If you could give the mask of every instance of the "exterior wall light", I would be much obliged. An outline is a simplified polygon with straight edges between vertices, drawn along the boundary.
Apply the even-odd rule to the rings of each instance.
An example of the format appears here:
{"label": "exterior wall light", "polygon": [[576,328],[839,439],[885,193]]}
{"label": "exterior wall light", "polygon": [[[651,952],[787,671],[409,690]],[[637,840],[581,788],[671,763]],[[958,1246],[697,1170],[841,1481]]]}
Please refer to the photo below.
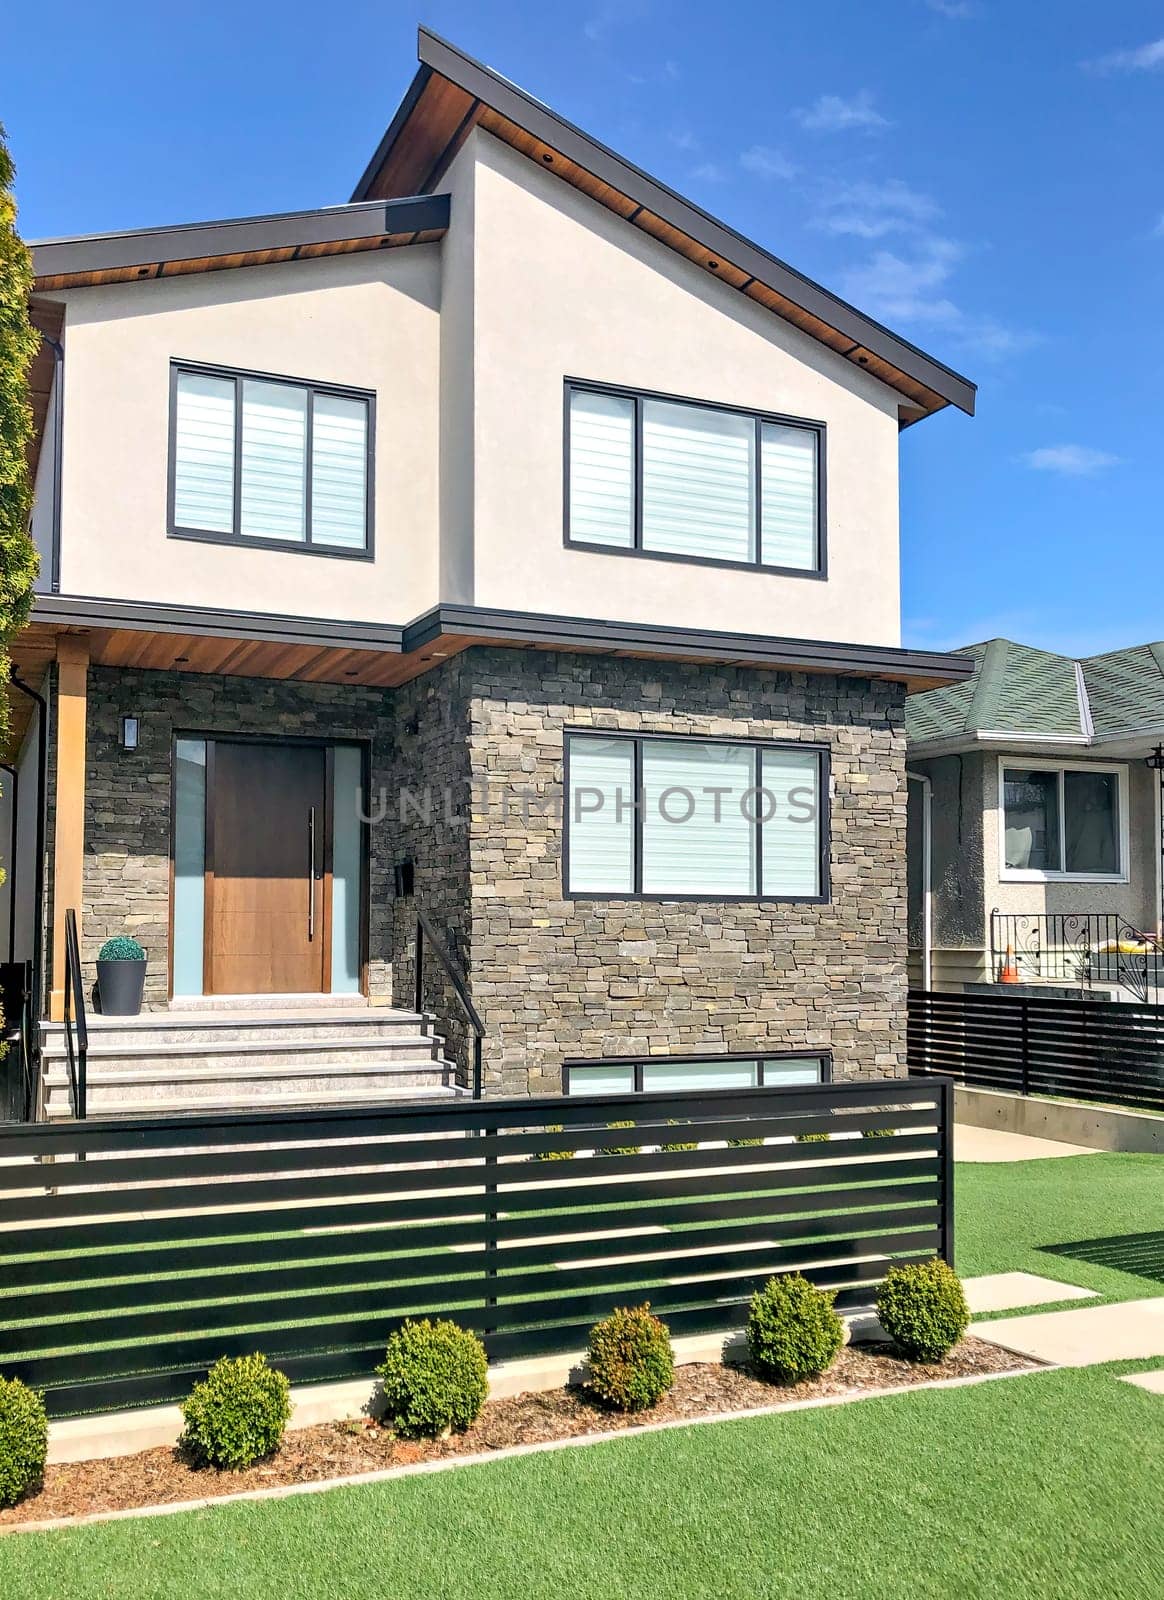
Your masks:
{"label": "exterior wall light", "polygon": [[131,751],[138,749],[139,735],[139,717],[126,715],[121,718],[121,736],[120,740],[122,748]]}

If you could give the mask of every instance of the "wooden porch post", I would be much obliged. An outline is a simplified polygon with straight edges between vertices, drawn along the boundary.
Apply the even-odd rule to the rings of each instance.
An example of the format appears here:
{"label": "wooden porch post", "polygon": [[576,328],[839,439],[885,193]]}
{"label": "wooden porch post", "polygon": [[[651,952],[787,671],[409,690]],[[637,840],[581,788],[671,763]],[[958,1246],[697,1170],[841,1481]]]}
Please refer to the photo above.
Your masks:
{"label": "wooden porch post", "polygon": [[53,878],[52,986],[50,996],[50,1020],[63,1021],[65,974],[65,913],[70,908],[76,911],[80,928],[82,913],[86,746],[87,684],[89,641],[87,635],[63,634],[57,638],[57,688],[54,861]]}

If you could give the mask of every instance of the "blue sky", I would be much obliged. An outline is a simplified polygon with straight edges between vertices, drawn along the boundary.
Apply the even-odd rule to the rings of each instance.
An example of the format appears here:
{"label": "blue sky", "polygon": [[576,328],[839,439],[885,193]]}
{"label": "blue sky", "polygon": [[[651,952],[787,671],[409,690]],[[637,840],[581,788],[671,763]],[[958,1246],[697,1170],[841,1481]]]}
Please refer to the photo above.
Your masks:
{"label": "blue sky", "polygon": [[328,9],[302,0],[209,0],[181,9],[127,1],[112,11],[62,0],[48,14],[24,6],[6,20],[0,106],[18,164],[22,229],[29,238],[273,211],[346,200],[413,71],[418,20],[443,33],[657,176],[980,383],[977,419],[947,410],[902,437],[903,607],[906,642],[946,647],[1000,633],[1079,653],[1164,637],[1161,594],[1164,326],[1164,6],[1119,0],[1098,9],[1087,0],[828,0],[710,5],[683,0],[582,0],[581,8],[463,0],[421,6],[351,0]]}

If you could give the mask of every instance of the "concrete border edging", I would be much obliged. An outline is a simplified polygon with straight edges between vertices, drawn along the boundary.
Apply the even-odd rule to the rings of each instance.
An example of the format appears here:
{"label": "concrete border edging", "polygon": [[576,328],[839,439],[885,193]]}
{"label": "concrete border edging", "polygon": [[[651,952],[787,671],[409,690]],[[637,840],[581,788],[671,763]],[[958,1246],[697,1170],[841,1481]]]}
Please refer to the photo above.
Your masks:
{"label": "concrete border edging", "polygon": [[1147,1153],[1164,1155],[1164,1117],[1128,1110],[1107,1108],[1069,1100],[1053,1100],[957,1084],[955,1088],[955,1123],[1034,1137],[1116,1153]]}
{"label": "concrete border edging", "polygon": [[961,1376],[893,1387],[777,1403],[769,1406],[631,1426],[627,1428],[507,1447],[489,1452],[456,1456],[305,1483],[282,1485],[218,1496],[205,1496],[187,1501],[54,1518],[0,1527],[0,1536],[49,1531],[137,1517],[160,1517],[238,1503],[284,1499],[342,1488],[358,1487],[529,1456],[585,1447],[653,1433],[761,1418],[791,1412],[825,1408],[931,1390],[952,1389],[1045,1374],[1060,1369],[1053,1364],[1045,1363],[1009,1371]]}

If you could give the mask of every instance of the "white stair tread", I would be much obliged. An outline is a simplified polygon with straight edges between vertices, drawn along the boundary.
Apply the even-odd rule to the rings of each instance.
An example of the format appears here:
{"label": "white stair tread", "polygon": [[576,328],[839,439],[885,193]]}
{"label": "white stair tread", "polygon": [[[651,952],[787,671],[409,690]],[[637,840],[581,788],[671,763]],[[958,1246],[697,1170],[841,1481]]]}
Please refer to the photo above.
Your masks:
{"label": "white stair tread", "polygon": [[[171,1083],[190,1083],[299,1077],[332,1078],[340,1082],[371,1075],[397,1076],[406,1073],[432,1075],[453,1071],[453,1064],[441,1058],[404,1059],[329,1068],[318,1063],[225,1065],[209,1073],[196,1067],[160,1068],[154,1073],[108,1070],[88,1074],[89,1089],[115,1085],[147,1085]],[[46,1075],[46,1086],[54,1087],[68,1083],[67,1073]]]}
{"label": "white stair tread", "polygon": [[[414,1027],[431,1019],[429,1014],[386,1007],[303,1007],[284,1011],[259,1008],[229,1008],[201,1011],[145,1011],[135,1016],[118,1016],[89,1012],[86,1020],[91,1034],[106,1029],[121,1029],[145,1033],[169,1029],[209,1029],[244,1026],[271,1028],[310,1025],[340,1026],[349,1025],[359,1027],[375,1023],[407,1024]],[[63,1035],[65,1025],[61,1022],[44,1022],[41,1027],[46,1036]]]}
{"label": "white stair tread", "polygon": [[[402,1047],[432,1048],[433,1035],[388,1035],[377,1037],[333,1037],[286,1040],[259,1039],[206,1041],[170,1041],[152,1044],[147,1040],[112,1045],[90,1042],[87,1053],[88,1060],[148,1057],[164,1062],[169,1057],[191,1055],[273,1054],[302,1052],[337,1051],[370,1052],[387,1047],[398,1049]],[[64,1048],[50,1049],[46,1046],[41,1050],[45,1060],[64,1060],[68,1057]]]}
{"label": "white stair tread", "polygon": [[[259,1100],[224,1097],[193,1100],[110,1101],[90,1108],[90,1119],[95,1120],[120,1116],[133,1117],[193,1113],[201,1115],[223,1111],[232,1113],[256,1110],[279,1110],[295,1108],[331,1108],[362,1104],[387,1105],[418,1099],[460,1098],[464,1092],[454,1085],[424,1085],[395,1091],[390,1100],[385,1100],[384,1090],[344,1090],[333,1093],[325,1091],[296,1095],[282,1095]],[[71,1121],[71,1114],[63,1107],[60,1118]],[[47,1120],[56,1120],[50,1106]]]}

